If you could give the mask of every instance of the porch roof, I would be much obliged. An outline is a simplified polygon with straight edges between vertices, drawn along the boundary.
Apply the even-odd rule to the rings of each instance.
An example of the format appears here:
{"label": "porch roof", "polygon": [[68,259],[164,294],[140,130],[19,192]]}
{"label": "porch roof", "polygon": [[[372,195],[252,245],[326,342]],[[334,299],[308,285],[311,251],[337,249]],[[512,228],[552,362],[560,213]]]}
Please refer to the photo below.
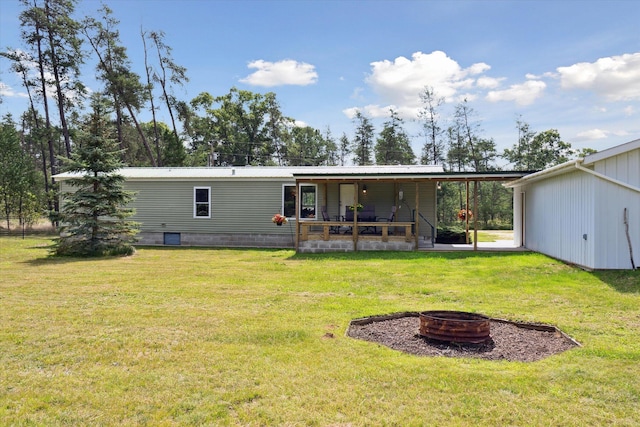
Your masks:
{"label": "porch roof", "polygon": [[511,181],[533,173],[529,171],[501,171],[479,172],[445,172],[441,166],[427,165],[411,165],[409,166],[362,166],[327,168],[310,168],[294,172],[293,176],[299,181],[384,181],[422,181],[426,180],[445,181]]}

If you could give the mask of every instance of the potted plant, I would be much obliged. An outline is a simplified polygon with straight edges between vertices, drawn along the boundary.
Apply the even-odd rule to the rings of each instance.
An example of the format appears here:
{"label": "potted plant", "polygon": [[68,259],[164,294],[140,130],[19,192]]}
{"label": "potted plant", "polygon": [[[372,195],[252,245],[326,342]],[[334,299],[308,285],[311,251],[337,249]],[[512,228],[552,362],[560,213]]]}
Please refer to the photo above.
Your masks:
{"label": "potted plant", "polygon": [[276,224],[278,226],[282,226],[282,225],[287,223],[288,221],[286,217],[278,213],[279,214],[275,214],[272,218],[272,222]]}

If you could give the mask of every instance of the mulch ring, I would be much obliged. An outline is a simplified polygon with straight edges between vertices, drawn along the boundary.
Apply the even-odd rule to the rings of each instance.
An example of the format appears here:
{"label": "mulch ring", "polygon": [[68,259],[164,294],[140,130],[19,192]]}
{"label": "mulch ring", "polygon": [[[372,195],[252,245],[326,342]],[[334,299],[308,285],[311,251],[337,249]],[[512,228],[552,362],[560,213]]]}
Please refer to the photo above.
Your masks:
{"label": "mulch ring", "polygon": [[419,312],[406,312],[352,320],[347,331],[347,336],[354,338],[377,343],[399,351],[420,356],[431,356],[460,357],[527,362],[533,362],[580,346],[580,344],[554,326],[538,324],[524,323],[492,318],[490,322],[490,339],[480,344],[452,343],[434,340],[419,335]]}

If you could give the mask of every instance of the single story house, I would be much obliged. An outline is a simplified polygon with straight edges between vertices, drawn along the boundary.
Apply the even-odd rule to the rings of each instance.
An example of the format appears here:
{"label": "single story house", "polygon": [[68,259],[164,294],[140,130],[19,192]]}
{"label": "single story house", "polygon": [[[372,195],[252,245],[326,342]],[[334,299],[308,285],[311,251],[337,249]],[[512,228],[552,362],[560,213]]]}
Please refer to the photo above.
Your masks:
{"label": "single story house", "polygon": [[640,264],[640,139],[627,143],[535,173],[527,175],[504,185],[514,189],[514,228],[515,244],[588,269],[629,269]]}
{"label": "single story house", "polygon": [[[133,219],[141,224],[140,245],[190,245],[224,247],[271,247],[294,248],[299,252],[353,251],[362,250],[416,250],[435,239],[436,225],[437,182],[448,180],[474,182],[485,180],[512,181],[527,174],[522,172],[446,173],[438,165],[392,166],[262,167],[126,168],[117,171],[125,178],[125,188],[137,194],[132,206],[137,211]],[[73,190],[64,182],[74,175],[62,173],[55,176],[63,193]],[[272,221],[275,214],[284,215],[288,221],[280,227]]]}

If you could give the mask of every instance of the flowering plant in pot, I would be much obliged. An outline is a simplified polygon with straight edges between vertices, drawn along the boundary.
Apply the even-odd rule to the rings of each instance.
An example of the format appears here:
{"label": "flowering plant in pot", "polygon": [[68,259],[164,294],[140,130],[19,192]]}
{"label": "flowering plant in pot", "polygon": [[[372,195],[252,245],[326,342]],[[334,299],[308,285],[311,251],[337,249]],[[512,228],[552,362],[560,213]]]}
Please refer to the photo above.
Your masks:
{"label": "flowering plant in pot", "polygon": [[279,214],[275,214],[272,218],[272,222],[276,224],[278,226],[282,226],[282,225],[287,223],[288,221],[286,217],[278,213]]}
{"label": "flowering plant in pot", "polygon": [[465,209],[460,209],[457,215],[458,219],[462,221],[465,221],[468,217],[470,220],[473,216],[473,214],[471,210]]}
{"label": "flowering plant in pot", "polygon": [[357,210],[359,212],[363,210],[364,206],[362,204],[358,203],[357,205],[353,206],[348,206],[348,209],[352,211]]}

